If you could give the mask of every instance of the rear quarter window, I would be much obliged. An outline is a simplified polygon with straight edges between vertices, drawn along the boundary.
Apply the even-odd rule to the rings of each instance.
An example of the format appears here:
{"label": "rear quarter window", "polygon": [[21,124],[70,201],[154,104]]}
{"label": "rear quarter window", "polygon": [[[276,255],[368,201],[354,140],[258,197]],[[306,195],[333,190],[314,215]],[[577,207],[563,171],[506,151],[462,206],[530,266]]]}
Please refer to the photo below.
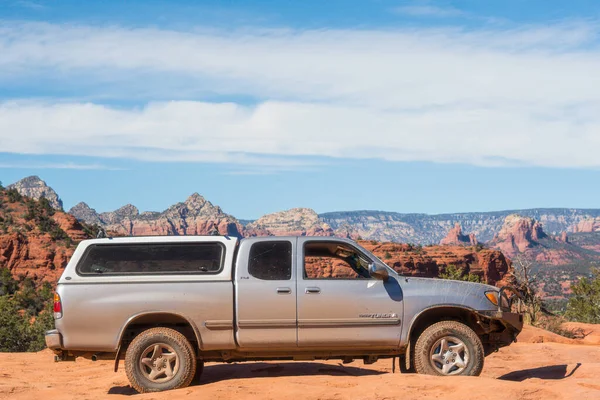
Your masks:
{"label": "rear quarter window", "polygon": [[93,245],[88,248],[77,266],[77,273],[81,275],[137,275],[174,274],[215,274],[221,271],[223,265],[225,249],[221,243],[215,242],[203,243],[180,243],[164,244],[160,243],[142,244],[119,244]]}

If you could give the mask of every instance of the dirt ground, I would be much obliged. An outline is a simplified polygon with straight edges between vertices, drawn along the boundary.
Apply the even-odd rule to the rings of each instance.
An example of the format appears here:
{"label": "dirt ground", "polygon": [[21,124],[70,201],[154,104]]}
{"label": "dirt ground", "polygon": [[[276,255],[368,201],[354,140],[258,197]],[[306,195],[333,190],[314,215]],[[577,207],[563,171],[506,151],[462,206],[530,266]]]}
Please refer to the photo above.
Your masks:
{"label": "dirt ground", "polygon": [[487,357],[481,377],[435,377],[410,374],[391,373],[391,360],[383,360],[371,365],[365,365],[360,361],[342,366],[338,361],[316,362],[282,362],[226,364],[207,364],[200,382],[190,387],[165,393],[138,395],[129,386],[122,364],[118,373],[112,372],[113,363],[109,361],[78,361],[74,363],[53,363],[51,352],[27,353],[0,353],[0,399],[117,399],[131,397],[138,399],[190,399],[195,398],[218,399],[280,399],[284,398],[323,399],[498,399],[506,400],[511,399],[600,399],[600,342],[589,338],[600,338],[598,326],[586,325],[589,333],[587,340],[565,340],[548,332],[533,328],[526,328],[518,342]]}

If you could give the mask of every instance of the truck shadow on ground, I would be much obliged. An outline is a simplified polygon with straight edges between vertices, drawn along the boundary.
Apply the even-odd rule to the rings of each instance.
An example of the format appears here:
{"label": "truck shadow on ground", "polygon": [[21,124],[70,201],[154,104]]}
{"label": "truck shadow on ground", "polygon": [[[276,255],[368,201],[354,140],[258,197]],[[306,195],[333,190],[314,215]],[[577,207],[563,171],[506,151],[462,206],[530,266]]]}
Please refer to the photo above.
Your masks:
{"label": "truck shadow on ground", "polygon": [[[385,374],[389,372],[349,366],[326,364],[315,362],[265,363],[261,362],[255,363],[246,363],[222,364],[206,366],[199,381],[193,382],[191,386],[203,385],[233,379],[254,379],[264,377],[314,376],[324,375],[335,376],[365,376]],[[130,386],[116,386],[109,389],[108,394],[127,395],[133,395],[138,393]]]}
{"label": "truck shadow on ground", "polygon": [[519,382],[532,378],[537,378],[547,380],[558,380],[571,377],[581,365],[581,363],[577,363],[575,367],[568,373],[568,365],[566,364],[557,365],[514,371],[501,376],[497,379]]}

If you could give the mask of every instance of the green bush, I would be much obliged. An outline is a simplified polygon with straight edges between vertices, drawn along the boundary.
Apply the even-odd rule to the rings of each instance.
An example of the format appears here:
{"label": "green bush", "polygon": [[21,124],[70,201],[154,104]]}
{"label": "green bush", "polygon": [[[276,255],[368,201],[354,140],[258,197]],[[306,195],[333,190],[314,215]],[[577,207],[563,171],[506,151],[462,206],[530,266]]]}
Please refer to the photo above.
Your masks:
{"label": "green bush", "polygon": [[13,295],[18,289],[18,282],[13,278],[11,273],[8,268],[0,268],[0,296]]}
{"label": "green bush", "polygon": [[387,250],[384,255],[384,259],[391,259],[392,257],[391,255]]}
{"label": "green bush", "polygon": [[54,324],[52,310],[52,303],[48,302],[44,311],[36,317],[20,309],[17,301],[9,296],[0,296],[0,352],[10,352],[41,351],[45,346],[44,335],[46,330],[52,329]]}
{"label": "green bush", "polygon": [[440,273],[438,277],[442,279],[457,280],[464,281],[480,283],[480,278],[478,275],[467,273],[462,269],[456,266],[451,264],[446,267],[443,272]]}
{"label": "green bush", "polygon": [[568,303],[565,315],[569,320],[580,322],[596,324],[600,323],[600,268],[593,268],[591,278],[582,278],[575,284],[571,286],[573,294]]}
{"label": "green bush", "polygon": [[21,201],[23,198],[19,192],[14,188],[13,188],[6,190],[9,202],[13,203]]}
{"label": "green bush", "polygon": [[0,352],[40,351],[45,347],[44,332],[54,328],[53,312],[53,292],[50,284],[46,283],[37,288],[31,279],[25,278],[18,281],[13,278],[7,268],[0,268]]}

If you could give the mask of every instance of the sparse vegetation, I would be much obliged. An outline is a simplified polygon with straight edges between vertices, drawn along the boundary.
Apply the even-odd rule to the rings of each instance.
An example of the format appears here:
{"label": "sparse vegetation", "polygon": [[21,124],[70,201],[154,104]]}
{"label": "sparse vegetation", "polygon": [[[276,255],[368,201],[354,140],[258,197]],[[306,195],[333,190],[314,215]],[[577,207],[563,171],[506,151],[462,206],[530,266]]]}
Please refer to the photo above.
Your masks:
{"label": "sparse vegetation", "polygon": [[386,259],[387,260],[392,258],[391,253],[390,255],[389,251],[386,251],[384,254],[384,259]]}
{"label": "sparse vegetation", "polygon": [[23,198],[21,194],[15,188],[11,188],[11,189],[6,190],[6,192],[8,199],[9,202],[12,203],[18,202],[23,200]]}
{"label": "sparse vegetation", "polygon": [[537,275],[532,272],[532,262],[522,257],[517,256],[514,260],[513,266],[514,270],[511,275],[512,281],[513,284],[523,299],[525,310],[525,323],[536,325],[542,311],[542,301],[538,291],[538,283]]}
{"label": "sparse vegetation", "polygon": [[573,321],[596,324],[600,323],[600,268],[593,268],[590,278],[581,278],[578,282],[571,286],[574,295],[569,299],[565,316],[569,319]]}
{"label": "sparse vegetation", "polygon": [[475,282],[479,283],[481,281],[479,276],[475,274],[469,273],[462,269],[456,266],[451,264],[446,267],[439,275],[440,280],[441,279],[458,280],[462,281]]}

